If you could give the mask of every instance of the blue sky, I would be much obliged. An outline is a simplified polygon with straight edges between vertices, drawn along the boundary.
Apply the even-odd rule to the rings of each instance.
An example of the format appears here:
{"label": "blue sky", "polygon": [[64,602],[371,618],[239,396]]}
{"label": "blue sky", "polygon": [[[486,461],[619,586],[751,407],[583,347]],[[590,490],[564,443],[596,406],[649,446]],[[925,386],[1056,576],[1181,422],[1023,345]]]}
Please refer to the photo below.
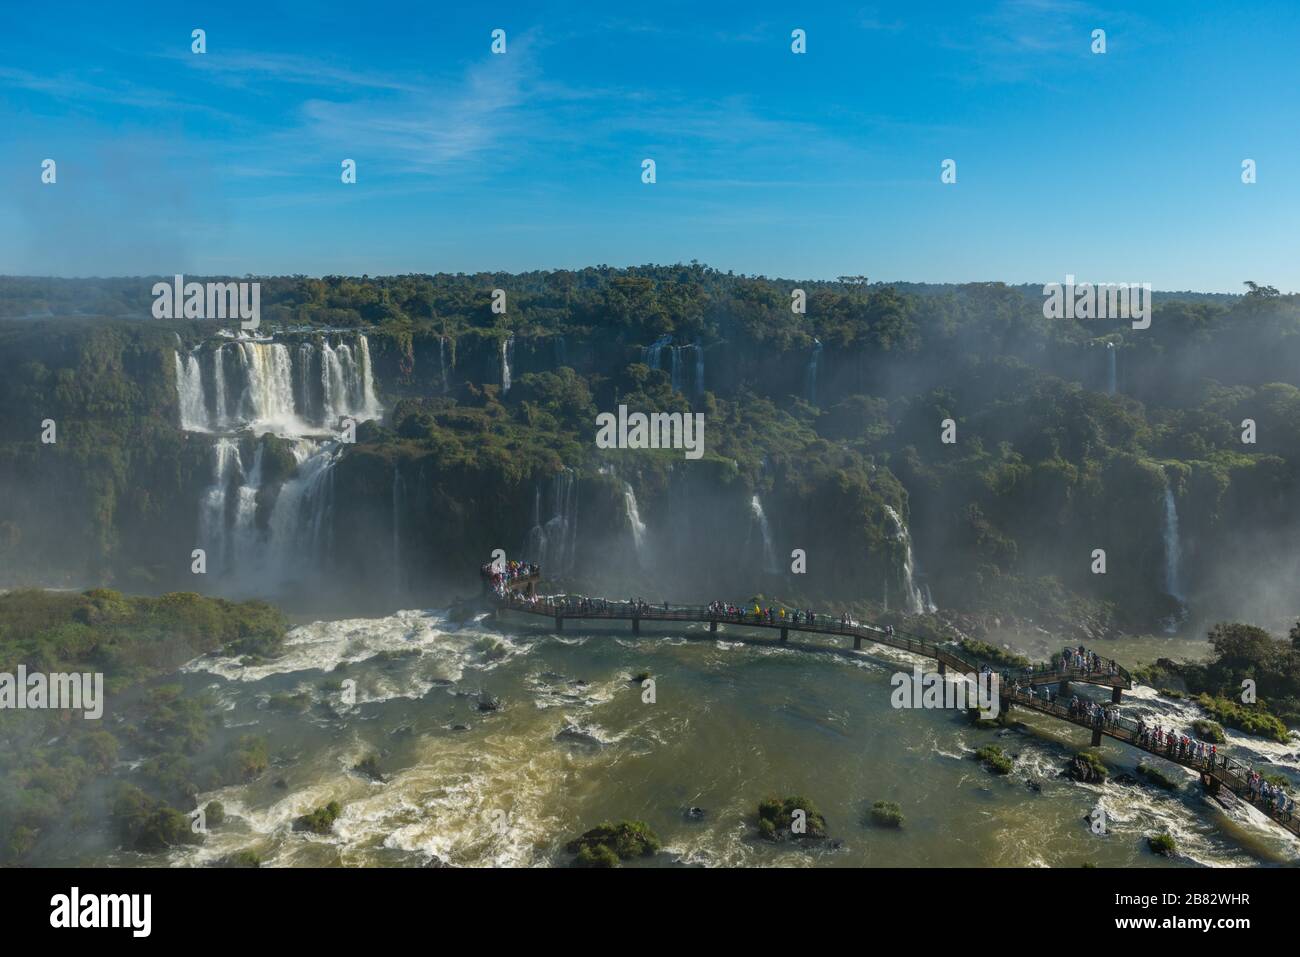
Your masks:
{"label": "blue sky", "polygon": [[[0,48],[0,273],[64,275],[358,273],[512,270],[699,260],[723,269],[802,279],[864,273],[874,280],[1040,282],[1064,279],[1151,282],[1156,288],[1238,291],[1246,278],[1300,290],[1296,229],[1300,195],[1300,19],[1290,3],[1144,3],[1121,7],[1064,0],[875,4],[577,4],[283,3],[60,3],[53,14],[8,16]],[[58,184],[41,185],[40,162],[57,160]],[[807,30],[808,53],[790,53],[790,31]],[[490,54],[492,29],[507,30],[507,54]],[[357,160],[358,183],[340,183],[342,159]],[[207,30],[207,53],[189,52],[194,27]],[[957,160],[957,184],[940,183],[940,163]],[[1241,184],[1241,161],[1256,160],[1259,182]],[[655,159],[658,183],[641,183],[641,160]],[[1090,52],[1092,29],[1106,29],[1107,53]]]}

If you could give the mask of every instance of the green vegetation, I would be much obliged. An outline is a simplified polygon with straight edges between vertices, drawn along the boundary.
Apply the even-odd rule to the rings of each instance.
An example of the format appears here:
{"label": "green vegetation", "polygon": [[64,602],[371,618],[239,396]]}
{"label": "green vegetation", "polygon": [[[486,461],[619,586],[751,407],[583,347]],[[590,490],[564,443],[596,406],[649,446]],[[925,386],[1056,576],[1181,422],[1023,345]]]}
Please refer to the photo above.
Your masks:
{"label": "green vegetation", "polygon": [[262,862],[261,856],[252,850],[241,850],[226,856],[219,861],[215,866],[227,868],[256,868],[261,866]]}
{"label": "green vegetation", "polygon": [[998,775],[1007,775],[1013,770],[1013,761],[999,745],[986,745],[976,751],[974,757],[983,764],[986,769]]}
{"label": "green vegetation", "polygon": [[[757,814],[759,834],[767,840],[780,841],[790,838],[797,839],[818,839],[827,837],[825,818],[807,798],[800,796],[792,796],[784,799],[769,796],[759,804]],[[797,820],[801,830],[794,830]],[[797,816],[797,812],[802,812],[802,816]]]}
{"label": "green vegetation", "polygon": [[1170,777],[1153,765],[1144,762],[1138,764],[1136,768],[1137,774],[1157,787],[1166,790],[1178,790],[1181,783]]}
{"label": "green vegetation", "polygon": [[103,671],[111,689],[118,690],[128,682],[166,673],[193,657],[207,652],[272,654],[277,652],[288,626],[284,615],[268,603],[256,601],[238,603],[187,593],[171,593],[155,598],[126,596],[108,589],[91,589],[80,594],[27,589],[0,594],[0,671],[13,672],[20,663],[38,671]]}
{"label": "green vegetation", "polygon": [[615,866],[619,861],[651,856],[659,851],[661,843],[657,836],[644,822],[624,820],[616,824],[604,823],[567,843],[566,852],[577,855],[574,863],[579,866],[596,867]]}
{"label": "green vegetation", "polygon": [[1097,783],[1103,782],[1107,779],[1109,771],[1101,756],[1096,750],[1086,749],[1075,754],[1068,765],[1067,771],[1073,779],[1086,782]]}
{"label": "green vegetation", "polygon": [[870,811],[870,820],[877,826],[889,828],[901,828],[904,823],[904,817],[899,804],[893,802],[879,801],[874,803]]}
{"label": "green vegetation", "polygon": [[1029,668],[1032,663],[1029,658],[987,643],[967,638],[960,641],[960,646],[967,656],[980,663],[1016,668]]}
{"label": "green vegetation", "polygon": [[204,809],[205,825],[208,829],[214,829],[219,827],[224,823],[226,815],[224,805],[218,801],[210,801]]}
{"label": "green vegetation", "polygon": [[176,845],[201,843],[203,839],[201,834],[194,831],[188,817],[180,811],[150,798],[138,788],[123,784],[113,805],[112,815],[124,846],[141,851],[160,851]]}
{"label": "green vegetation", "polygon": [[117,783],[119,760],[137,763],[127,790],[110,787],[117,835],[129,848],[152,851],[197,840],[180,808],[192,809],[197,793],[231,782],[266,766],[265,742],[231,771],[213,758],[219,726],[210,697],[170,683],[144,687],[143,682],[173,672],[180,663],[205,652],[275,652],[287,628],[285,617],[263,602],[237,603],[185,593],[135,598],[104,588],[78,593],[23,589],[0,595],[0,671],[14,671],[21,664],[32,670],[105,673],[105,715],[100,721],[64,720],[66,712],[0,711],[0,864],[22,863],[45,837],[57,838],[96,818],[95,807],[104,800],[90,785],[103,777]]}
{"label": "green vegetation", "polygon": [[1176,852],[1176,844],[1172,835],[1167,832],[1161,832],[1154,835],[1149,835],[1147,839],[1149,848],[1153,853],[1165,856],[1173,856]]}
{"label": "green vegetation", "polygon": [[1257,708],[1240,704],[1230,699],[1202,693],[1197,698],[1197,703],[1219,722],[1224,725],[1252,734],[1266,737],[1281,743],[1286,743],[1289,739],[1287,727],[1280,719]]}
{"label": "green vegetation", "polygon": [[1202,741],[1217,744],[1225,744],[1226,738],[1222,726],[1213,721],[1202,719],[1195,719],[1192,725],[1195,737]]}
{"label": "green vegetation", "polygon": [[331,801],[325,805],[318,807],[312,811],[295,819],[293,826],[295,830],[303,830],[318,834],[325,834],[331,831],[335,821],[341,813],[341,805],[336,801]]}

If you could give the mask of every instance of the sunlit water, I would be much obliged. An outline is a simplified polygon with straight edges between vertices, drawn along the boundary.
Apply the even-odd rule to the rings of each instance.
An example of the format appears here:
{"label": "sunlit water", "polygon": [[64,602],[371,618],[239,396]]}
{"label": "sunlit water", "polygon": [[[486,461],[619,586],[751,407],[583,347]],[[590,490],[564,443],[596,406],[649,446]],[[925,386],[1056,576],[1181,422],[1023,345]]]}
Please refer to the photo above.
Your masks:
{"label": "sunlit water", "polygon": [[[248,669],[229,658],[192,661],[182,678],[192,690],[209,689],[223,705],[226,734],[262,733],[271,741],[272,767],[256,781],[201,795],[224,802],[229,820],[201,846],[154,857],[120,853],[104,855],[112,863],[203,865],[242,848],[257,851],[267,865],[561,865],[570,862],[563,843],[604,820],[643,819],[661,836],[666,850],[649,864],[828,866],[1143,866],[1276,864],[1295,861],[1300,845],[1248,807],[1230,813],[1204,797],[1191,774],[1167,763],[1162,769],[1188,783],[1173,795],[1136,783],[1076,784],[1058,774],[1071,754],[1088,743],[1086,733],[1039,715],[1018,714],[1024,725],[996,730],[979,730],[953,712],[892,709],[889,676],[916,661],[890,649],[829,653],[735,641],[750,632],[647,628],[638,639],[622,630],[552,632],[516,615],[457,626],[437,613],[412,611],[381,619],[319,623],[295,629],[281,660]],[[766,795],[805,795],[826,815],[830,841],[774,845],[755,838],[755,806]],[[1190,723],[1193,708],[1140,689],[1125,700],[1167,723]],[[292,819],[332,799],[344,807],[331,835],[293,832]],[[976,747],[997,742],[1016,757],[1014,773],[994,777],[971,758]],[[902,831],[881,830],[862,821],[876,800],[896,801],[907,819]],[[1295,748],[1232,736],[1292,773],[1300,768]],[[1140,753],[1109,741],[1102,749],[1113,775],[1132,774]],[[1176,837],[1180,855],[1169,861],[1147,851],[1145,835],[1167,829]],[[305,714],[268,708],[269,695],[302,691],[312,698]],[[351,770],[367,754],[376,754],[387,780],[377,783]],[[656,702],[645,704],[632,676],[644,671],[654,675]],[[322,684],[342,677],[356,681],[354,705]],[[1086,819],[1099,804],[1108,816],[1108,834],[1094,834]],[[501,711],[479,711],[480,694],[500,698]]]}

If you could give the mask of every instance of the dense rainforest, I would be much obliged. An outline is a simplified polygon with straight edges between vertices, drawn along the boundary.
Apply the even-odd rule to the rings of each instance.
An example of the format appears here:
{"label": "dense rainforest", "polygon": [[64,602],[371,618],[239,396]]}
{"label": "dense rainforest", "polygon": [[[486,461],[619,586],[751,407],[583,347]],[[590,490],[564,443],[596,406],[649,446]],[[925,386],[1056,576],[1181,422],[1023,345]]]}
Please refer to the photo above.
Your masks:
{"label": "dense rainforest", "polygon": [[[498,547],[514,557],[545,557],[555,584],[682,600],[765,595],[922,612],[932,608],[977,619],[1022,617],[1093,635],[1207,625],[1227,617],[1284,631],[1298,609],[1287,587],[1296,570],[1294,488],[1300,441],[1300,299],[1253,283],[1241,297],[1158,296],[1148,330],[1121,320],[1049,320],[1033,291],[994,283],[906,289],[855,277],[824,283],[739,276],[695,264],[509,274],[262,278],[260,335],[300,348],[365,339],[367,380],[383,413],[362,417],[355,439],[332,455],[311,541],[250,576],[194,575],[191,550],[205,540],[204,497],[228,480],[248,489],[249,534],[265,544],[283,532],[275,501],[313,459],[283,431],[245,428],[230,436],[244,478],[223,478],[213,433],[182,427],[183,356],[208,363],[222,322],[153,320],[149,278],[100,280],[0,279],[0,530],[1,583],[110,587],[149,594],[171,589],[316,602],[363,599],[376,607],[438,602],[475,588],[477,567]],[[628,409],[704,413],[705,456],[689,462],[679,450],[598,450],[594,440],[597,413]],[[805,312],[791,310],[793,290],[806,293]],[[218,352],[219,376],[240,374]],[[214,408],[210,375],[198,402]],[[792,571],[794,549],[805,554],[806,571]]]}

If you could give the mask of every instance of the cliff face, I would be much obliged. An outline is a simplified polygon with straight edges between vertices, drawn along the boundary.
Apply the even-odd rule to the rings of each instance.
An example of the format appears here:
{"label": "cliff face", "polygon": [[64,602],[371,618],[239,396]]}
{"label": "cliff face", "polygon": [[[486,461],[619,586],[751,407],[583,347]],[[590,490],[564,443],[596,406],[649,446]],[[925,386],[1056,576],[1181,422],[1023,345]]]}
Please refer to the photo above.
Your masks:
{"label": "cliff face", "polygon": [[[80,319],[6,323],[0,335],[0,579],[5,584],[110,584],[133,590],[189,589],[390,607],[439,601],[477,588],[477,568],[496,551],[543,562],[550,582],[625,597],[740,600],[756,593],[817,602],[869,602],[912,613],[932,607],[1094,619],[1145,628],[1234,612],[1243,604],[1291,613],[1268,567],[1290,573],[1300,390],[1285,384],[1254,383],[1239,369],[1232,389],[1192,385],[1170,371],[1171,363],[1202,370],[1214,346],[1167,332],[1155,352],[1133,344],[1111,351],[975,291],[973,305],[854,290],[821,303],[817,322],[782,315],[779,297],[755,307],[740,285],[690,320],[578,305],[505,321],[489,315],[320,328],[291,322],[263,342],[220,338],[205,324]],[[679,450],[598,450],[595,415],[619,406],[705,415],[705,456],[691,461]],[[1242,446],[1236,424],[1249,414],[1259,422],[1259,445]],[[346,422],[356,424],[355,443],[337,441]],[[194,575],[194,548],[203,549],[206,570]],[[55,422],[55,442],[40,441],[45,421]],[[1295,337],[1279,336],[1274,366]]]}

